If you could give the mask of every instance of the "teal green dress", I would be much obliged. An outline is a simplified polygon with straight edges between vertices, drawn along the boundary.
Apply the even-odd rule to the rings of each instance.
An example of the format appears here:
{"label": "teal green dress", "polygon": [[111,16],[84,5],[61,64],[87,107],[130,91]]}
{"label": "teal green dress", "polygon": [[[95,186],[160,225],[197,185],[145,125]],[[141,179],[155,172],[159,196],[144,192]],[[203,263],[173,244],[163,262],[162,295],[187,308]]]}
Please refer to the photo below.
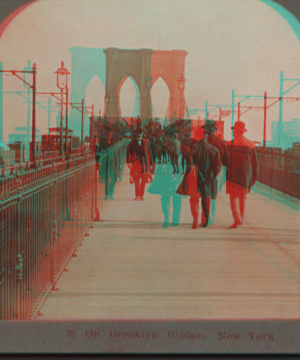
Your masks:
{"label": "teal green dress", "polygon": [[166,196],[172,196],[177,195],[176,193],[177,189],[181,182],[183,176],[180,174],[173,174],[170,164],[159,164],[156,168],[154,178],[148,189],[148,193],[157,195]]}

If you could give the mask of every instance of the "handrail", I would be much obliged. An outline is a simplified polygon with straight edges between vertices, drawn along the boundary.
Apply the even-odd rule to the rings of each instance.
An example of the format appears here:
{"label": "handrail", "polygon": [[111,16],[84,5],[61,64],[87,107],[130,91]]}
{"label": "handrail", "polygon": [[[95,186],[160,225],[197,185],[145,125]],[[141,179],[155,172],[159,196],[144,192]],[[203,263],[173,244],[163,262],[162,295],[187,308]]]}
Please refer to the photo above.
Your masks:
{"label": "handrail", "polygon": [[37,168],[31,169],[28,163],[9,166],[5,169],[3,177],[0,176],[0,188],[6,186],[0,194],[0,269],[0,297],[1,301],[0,312],[0,320],[20,320],[31,319],[38,315],[39,307],[47,293],[55,288],[57,280],[69,260],[74,254],[92,223],[98,217],[97,200],[101,201],[119,179],[121,175],[126,149],[126,142],[119,142],[114,146],[110,147],[107,152],[102,154],[102,159],[105,164],[99,171],[92,152],[72,154],[67,158],[61,157],[41,160],[37,162]]}

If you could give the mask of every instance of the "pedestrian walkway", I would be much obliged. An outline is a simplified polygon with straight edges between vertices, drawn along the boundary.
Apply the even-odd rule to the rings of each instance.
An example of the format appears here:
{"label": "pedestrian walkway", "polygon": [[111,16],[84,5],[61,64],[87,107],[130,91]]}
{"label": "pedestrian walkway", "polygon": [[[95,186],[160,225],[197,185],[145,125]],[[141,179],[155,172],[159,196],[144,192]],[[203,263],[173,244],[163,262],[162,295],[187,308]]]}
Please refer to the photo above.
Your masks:
{"label": "pedestrian walkway", "polygon": [[37,320],[77,320],[170,319],[183,320],[218,319],[223,320],[256,319],[299,319],[299,212],[294,210],[295,202],[285,197],[285,202],[279,202],[280,195],[270,197],[270,188],[266,197],[263,193],[267,192],[263,185],[256,184],[256,190],[249,195],[247,203],[247,218],[244,226],[236,229],[228,229],[233,221],[225,189],[218,195],[215,224],[208,228],[200,228],[195,230],[191,228],[192,218],[187,197],[182,199],[180,222],[177,227],[162,228],[163,218],[160,196],[145,192],[144,201],[134,201],[134,186],[129,183],[129,169],[125,165],[122,180],[115,187],[114,200],[103,201],[100,222],[95,222],[79,248],[77,257],[71,259],[67,267],[68,271],[63,273],[56,286],[58,290],[50,293],[41,309],[42,314]]}

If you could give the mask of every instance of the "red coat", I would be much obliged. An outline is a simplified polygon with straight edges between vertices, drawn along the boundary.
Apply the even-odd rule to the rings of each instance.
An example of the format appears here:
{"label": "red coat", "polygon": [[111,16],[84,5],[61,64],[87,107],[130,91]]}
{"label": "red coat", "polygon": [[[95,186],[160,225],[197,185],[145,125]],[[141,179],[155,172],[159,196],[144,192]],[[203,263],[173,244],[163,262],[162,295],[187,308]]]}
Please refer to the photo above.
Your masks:
{"label": "red coat", "polygon": [[241,192],[250,192],[251,187],[253,186],[256,181],[257,177],[257,159],[255,147],[254,143],[249,140],[243,136],[242,136],[227,143],[225,150],[223,159],[223,163],[227,166],[226,179],[226,192],[229,194],[234,194],[238,195]]}

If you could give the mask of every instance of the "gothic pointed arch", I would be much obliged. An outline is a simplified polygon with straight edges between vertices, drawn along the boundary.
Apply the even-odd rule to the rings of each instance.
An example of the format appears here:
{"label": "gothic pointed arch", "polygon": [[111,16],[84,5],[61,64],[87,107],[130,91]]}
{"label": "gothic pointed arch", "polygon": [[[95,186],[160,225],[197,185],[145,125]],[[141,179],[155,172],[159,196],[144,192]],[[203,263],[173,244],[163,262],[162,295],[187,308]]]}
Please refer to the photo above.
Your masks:
{"label": "gothic pointed arch", "polygon": [[150,75],[151,56],[153,51],[151,49],[131,50],[124,50],[113,48],[108,48],[104,50],[106,57],[106,100],[107,102],[106,113],[109,118],[114,118],[118,117],[120,112],[119,105],[119,91],[121,87],[120,83],[123,81],[124,77],[129,76],[134,80],[139,90],[140,96],[140,113],[142,118],[146,118],[147,107],[150,102],[150,90],[145,85],[145,80],[148,74]]}
{"label": "gothic pointed arch", "polygon": [[163,76],[157,76],[153,81],[151,91],[152,110],[154,117],[165,118],[167,115],[169,111],[170,101],[170,90]]}
{"label": "gothic pointed arch", "polygon": [[[125,115],[128,116],[133,117],[140,116],[140,93],[138,85],[137,85],[135,80],[130,76],[124,76],[124,77],[120,82],[118,86],[117,91],[119,103],[119,115],[120,117]],[[129,90],[129,98],[128,98],[124,101],[123,95],[124,97],[125,93],[121,94],[124,89],[127,93]],[[132,111],[129,113],[128,111],[131,107],[132,104]],[[126,109],[126,114],[124,113],[123,109]],[[133,104],[132,102],[131,100],[133,100]]]}
{"label": "gothic pointed arch", "polygon": [[[182,50],[172,50],[170,51],[156,51],[152,54],[151,63],[151,75],[153,79],[157,79],[161,76],[166,83],[169,89],[170,93],[170,97],[167,116],[170,119],[179,119],[181,110],[186,108],[186,103],[184,95],[184,89],[180,90],[178,84],[179,78],[184,77],[185,73],[185,58],[188,53]],[[182,111],[181,114],[185,114]]]}
{"label": "gothic pointed arch", "polygon": [[105,98],[105,87],[102,81],[98,75],[96,73],[91,79],[87,85],[85,95],[86,102],[87,106],[91,106],[91,104],[93,104],[95,109],[97,109],[97,111],[101,110],[101,114],[103,114],[104,110]]}

